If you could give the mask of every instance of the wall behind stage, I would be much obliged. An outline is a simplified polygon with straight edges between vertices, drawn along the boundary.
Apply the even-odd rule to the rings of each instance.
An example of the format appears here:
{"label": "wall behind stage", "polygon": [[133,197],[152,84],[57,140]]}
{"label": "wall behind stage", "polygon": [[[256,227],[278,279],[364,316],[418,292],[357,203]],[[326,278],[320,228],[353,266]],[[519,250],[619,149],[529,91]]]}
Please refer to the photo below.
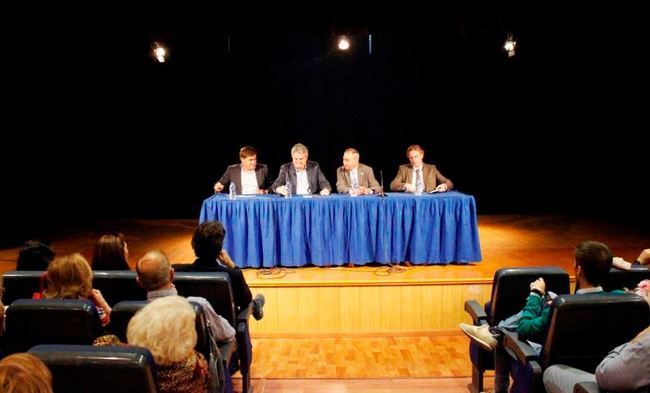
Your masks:
{"label": "wall behind stage", "polygon": [[[12,101],[6,113],[13,118],[5,126],[4,152],[16,152],[15,159],[3,154],[3,214],[9,223],[25,227],[68,220],[128,217],[197,217],[201,203],[227,165],[238,161],[237,151],[243,144],[258,147],[259,161],[268,164],[274,177],[281,164],[290,160],[289,148],[298,141],[310,147],[310,159],[318,161],[332,184],[345,147],[359,148],[363,161],[382,173],[387,187],[410,144],[419,143],[426,149],[426,161],[434,163],[462,191],[476,196],[479,214],[508,213],[567,213],[608,216],[630,221],[649,216],[647,200],[638,184],[648,179],[648,162],[640,141],[649,128],[642,101],[631,98],[643,77],[641,57],[635,53],[635,24],[614,14],[608,25],[569,16],[526,14],[502,17],[457,13],[425,18],[403,19],[393,26],[384,19],[361,28],[347,21],[354,45],[345,55],[332,49],[335,34],[331,22],[272,28],[265,24],[166,23],[145,22],[122,29],[114,23],[40,24],[24,29],[10,50],[12,60],[8,80]],[[170,61],[157,65],[149,54],[153,39],[169,45]],[[501,48],[508,26],[516,33],[519,46],[516,57],[508,58]],[[617,41],[621,31],[628,31],[628,42]],[[368,32],[372,32],[372,55],[368,47]]]}

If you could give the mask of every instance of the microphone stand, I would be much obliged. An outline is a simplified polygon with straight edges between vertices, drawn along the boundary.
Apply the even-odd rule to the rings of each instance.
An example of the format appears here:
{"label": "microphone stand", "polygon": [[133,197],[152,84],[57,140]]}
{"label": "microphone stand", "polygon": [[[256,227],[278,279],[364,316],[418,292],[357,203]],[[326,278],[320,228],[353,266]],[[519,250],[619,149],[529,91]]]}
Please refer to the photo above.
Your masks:
{"label": "microphone stand", "polygon": [[388,197],[387,196],[384,192],[383,172],[381,169],[380,172],[380,182],[381,192],[377,195],[382,198]]}

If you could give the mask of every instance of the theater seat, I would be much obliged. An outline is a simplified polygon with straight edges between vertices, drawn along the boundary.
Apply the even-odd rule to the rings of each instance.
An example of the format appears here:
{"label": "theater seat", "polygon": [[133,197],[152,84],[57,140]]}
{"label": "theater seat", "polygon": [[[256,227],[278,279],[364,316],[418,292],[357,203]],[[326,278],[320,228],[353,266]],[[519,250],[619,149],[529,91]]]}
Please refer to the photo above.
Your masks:
{"label": "theater seat", "polygon": [[634,294],[614,295],[592,294],[558,296],[553,302],[551,313],[550,325],[541,355],[538,356],[527,342],[520,340],[516,332],[505,332],[503,344],[509,354],[527,370],[532,379],[529,385],[531,392],[544,392],[542,377],[543,370],[554,364],[563,364],[593,373],[598,365],[611,349],[629,341],[650,324],[650,308],[644,299]]}
{"label": "theater seat", "polygon": [[2,281],[3,292],[2,293],[2,301],[4,305],[8,305],[18,299],[31,299],[34,293],[41,291],[41,276],[46,272],[42,271],[8,271],[3,274]]}
{"label": "theater seat", "polygon": [[155,393],[156,389],[155,377],[156,373],[154,360],[149,350],[139,347],[95,347],[87,345],[38,345],[28,351],[40,358],[48,367],[52,373],[53,379],[53,390],[57,393],[103,393],[132,392]]}
{"label": "theater seat", "polygon": [[5,326],[5,333],[2,337],[5,355],[17,352],[24,352],[33,346],[41,344],[80,344],[89,345],[93,343],[94,339],[102,334],[102,327],[96,307],[90,300],[70,299],[46,299],[40,300],[20,299],[13,302],[6,311]]}
{"label": "theater seat", "polygon": [[[570,290],[569,275],[565,270],[554,267],[523,267],[521,268],[505,268],[497,270],[494,276],[490,301],[483,306],[474,300],[470,300],[465,303],[465,310],[472,318],[473,324],[478,326],[484,324],[494,325],[506,318],[517,313],[523,308],[530,290],[529,283],[540,277],[544,278],[547,289],[559,294],[568,294]],[[474,342],[470,341],[469,351],[472,364],[472,382],[468,389],[474,393],[485,391],[483,384],[483,375],[485,371],[494,369],[494,356],[492,351],[486,351]]]}

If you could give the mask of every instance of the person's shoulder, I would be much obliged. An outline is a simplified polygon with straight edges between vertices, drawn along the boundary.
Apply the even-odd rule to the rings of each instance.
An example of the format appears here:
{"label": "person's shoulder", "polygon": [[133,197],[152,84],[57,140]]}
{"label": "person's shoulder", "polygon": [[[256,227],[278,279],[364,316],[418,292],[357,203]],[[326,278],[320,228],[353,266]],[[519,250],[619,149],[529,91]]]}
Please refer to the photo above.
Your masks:
{"label": "person's shoulder", "polygon": [[235,170],[239,169],[240,168],[240,164],[231,164],[233,165],[229,165],[227,168],[228,171]]}
{"label": "person's shoulder", "polygon": [[308,167],[313,167],[311,168],[319,167],[319,163],[315,161],[308,161],[307,164]]}
{"label": "person's shoulder", "polygon": [[359,163],[359,170],[371,171],[374,169],[370,166],[362,163]]}
{"label": "person's shoulder", "polygon": [[344,172],[344,168],[345,167],[341,166],[337,168],[337,173],[339,173],[343,174]]}
{"label": "person's shoulder", "polygon": [[265,164],[256,164],[256,170],[259,170],[268,169],[268,166]]}
{"label": "person's shoulder", "polygon": [[425,168],[429,168],[435,170],[436,168],[437,167],[433,164],[431,164],[423,163],[423,167]]}
{"label": "person's shoulder", "polygon": [[412,168],[410,164],[402,164],[399,166],[399,170],[411,170]]}

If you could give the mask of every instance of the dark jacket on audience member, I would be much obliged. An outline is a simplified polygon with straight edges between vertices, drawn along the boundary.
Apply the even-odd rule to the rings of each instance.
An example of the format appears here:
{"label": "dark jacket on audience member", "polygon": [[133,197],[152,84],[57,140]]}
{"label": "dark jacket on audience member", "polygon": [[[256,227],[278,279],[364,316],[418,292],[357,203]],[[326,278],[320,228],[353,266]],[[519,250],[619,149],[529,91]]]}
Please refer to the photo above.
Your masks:
{"label": "dark jacket on audience member", "polygon": [[175,264],[173,268],[177,271],[196,272],[226,272],[230,277],[235,305],[238,312],[244,309],[252,302],[252,295],[241,270],[237,268],[231,268],[220,265],[217,261],[213,260],[197,258],[192,264]]}

